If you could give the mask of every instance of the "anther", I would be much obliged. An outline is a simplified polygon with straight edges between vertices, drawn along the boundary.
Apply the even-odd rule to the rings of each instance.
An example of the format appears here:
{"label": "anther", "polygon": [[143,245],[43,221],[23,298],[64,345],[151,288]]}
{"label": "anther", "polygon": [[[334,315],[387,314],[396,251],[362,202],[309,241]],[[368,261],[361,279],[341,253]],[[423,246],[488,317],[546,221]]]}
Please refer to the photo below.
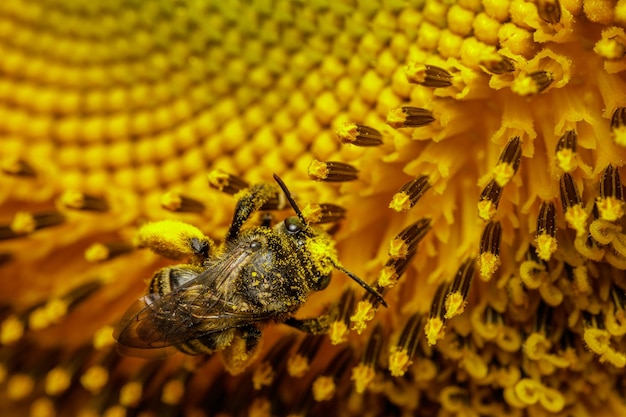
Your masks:
{"label": "anther", "polygon": [[346,341],[351,318],[350,317],[354,309],[355,300],[353,291],[349,289],[346,289],[341,296],[337,306],[338,310],[329,327],[328,333],[332,344],[335,345],[340,344]]}
{"label": "anther", "polygon": [[516,78],[511,88],[514,92],[522,96],[538,94],[542,92],[551,85],[554,80],[552,73],[545,71],[536,71]]}
{"label": "anther", "polygon": [[504,187],[512,178],[518,170],[521,160],[522,149],[521,148],[521,141],[519,137],[513,137],[508,141],[500,155],[499,162],[493,170],[493,178],[500,187]]}
{"label": "anther", "polygon": [[488,222],[483,231],[480,244],[480,252],[478,260],[480,277],[485,280],[489,280],[496,271],[500,263],[500,252],[502,233],[502,228],[500,222]]}
{"label": "anther", "polygon": [[496,181],[493,178],[485,187],[481,193],[478,205],[478,214],[480,218],[486,221],[491,220],[496,213],[502,192],[502,187],[498,185]]}
{"label": "anther", "polygon": [[624,213],[624,202],[622,185],[620,179],[619,171],[610,164],[605,170],[601,178],[599,197],[596,203],[601,219],[609,221],[615,221],[622,217]]}
{"label": "anther", "polygon": [[161,196],[161,206],[166,209],[175,212],[202,212],[205,208],[204,204],[201,202],[172,191],[166,193]]}
{"label": "anther", "polygon": [[389,369],[392,376],[396,377],[404,375],[412,363],[412,359],[415,355],[418,345],[420,332],[422,321],[422,316],[416,312],[409,318],[402,331],[399,339],[396,345],[390,349],[389,362]]}
{"label": "anther", "polygon": [[134,246],[130,243],[126,242],[111,242],[107,243],[95,243],[89,246],[85,251],[84,255],[86,260],[90,262],[100,262],[111,259],[129,253],[134,250]]}
{"label": "anther", "polygon": [[501,75],[507,73],[513,72],[515,69],[515,62],[510,58],[497,54],[497,58],[481,60],[480,65],[488,72],[495,75]]}
{"label": "anther", "polygon": [[323,373],[314,380],[312,387],[313,397],[318,402],[327,401],[333,398],[337,391],[338,383],[345,373],[352,358],[352,355],[350,350],[346,348],[333,357]]}
{"label": "anther", "polygon": [[318,351],[324,338],[322,335],[307,335],[297,348],[295,354],[289,356],[287,360],[287,371],[290,376],[295,378],[299,378],[305,375],[310,368],[311,363]]}
{"label": "anther", "polygon": [[86,194],[76,190],[67,190],[60,196],[60,202],[64,207],[77,210],[92,211],[105,211],[109,209],[109,206],[106,200],[100,197]]}
{"label": "anther", "polygon": [[407,106],[393,109],[388,112],[386,120],[389,125],[395,128],[414,127],[418,127],[427,125],[433,122],[435,119],[431,111],[422,108],[410,107]]}
{"label": "anther", "polygon": [[559,22],[561,18],[561,7],[558,0],[538,0],[536,5],[539,17],[547,23],[551,24],[555,24]]}
{"label": "anther", "polygon": [[348,122],[343,124],[337,129],[336,133],[338,137],[343,144],[352,144],[356,146],[365,147],[377,146],[383,144],[383,135],[377,130],[370,127],[356,124],[352,122]]}
{"label": "anther", "polygon": [[148,361],[142,366],[134,376],[120,388],[119,397],[119,403],[125,407],[134,407],[138,406],[140,402],[147,384],[152,380],[159,368],[157,361]]}
{"label": "anther", "polygon": [[576,230],[578,236],[585,234],[585,228],[588,215],[584,209],[580,195],[572,176],[568,173],[564,173],[560,181],[560,196],[562,205],[565,212],[565,219],[570,226]]}
{"label": "anther", "polygon": [[411,257],[415,252],[418,244],[430,229],[430,219],[421,219],[418,221],[408,226],[399,233],[390,243],[388,252],[390,257],[394,259],[405,259]]}
{"label": "anther", "polygon": [[29,234],[37,230],[53,226],[58,225],[64,222],[65,218],[60,212],[45,212],[35,213],[17,212],[9,225],[0,225],[0,240],[10,239]]}
{"label": "anther", "polygon": [[331,182],[343,182],[356,180],[358,177],[358,170],[351,165],[341,162],[324,162],[313,160],[308,168],[308,175],[310,179],[318,181]]}
{"label": "anther", "polygon": [[390,208],[398,212],[406,212],[413,208],[418,201],[431,186],[429,182],[429,177],[425,175],[416,178],[403,185],[393,197],[389,205]]}
{"label": "anther", "polygon": [[371,334],[363,352],[360,363],[352,369],[352,374],[351,378],[354,382],[357,393],[362,394],[375,377],[378,366],[378,361],[383,342],[383,333],[381,324],[377,324]]}
{"label": "anther", "polygon": [[537,254],[539,258],[545,261],[548,261],[557,248],[556,231],[557,231],[556,220],[556,211],[554,203],[544,201],[541,206],[537,222],[535,241],[537,245]]}
{"label": "anther", "polygon": [[611,135],[614,141],[618,144],[622,146],[626,146],[626,107],[618,107],[613,113],[611,119],[610,127],[611,131]]}
{"label": "anther", "polygon": [[36,174],[35,170],[24,160],[11,158],[7,158],[0,161],[0,170],[4,173],[8,175],[18,176],[23,177],[34,177]]}
{"label": "anther", "polygon": [[119,360],[120,357],[115,349],[111,348],[107,352],[102,354],[93,365],[86,369],[79,378],[80,384],[88,391],[93,394],[96,394],[102,391],[108,384],[110,375],[109,371],[113,369]]}
{"label": "anther", "polygon": [[432,346],[436,344],[438,340],[444,339],[445,331],[445,301],[448,285],[447,283],[442,283],[438,288],[431,304],[431,307],[427,321],[424,329],[428,345]]}
{"label": "anther", "polygon": [[287,356],[295,341],[297,335],[292,333],[285,336],[275,343],[272,346],[270,350],[259,364],[255,368],[253,372],[252,379],[254,389],[258,391],[263,387],[271,385],[274,381],[275,377],[282,374],[286,366],[286,361],[284,360]]}
{"label": "anther", "polygon": [[185,366],[181,366],[173,376],[162,385],[161,392],[161,400],[164,404],[172,406],[179,405],[182,401],[184,397],[186,384],[192,373]]}
{"label": "anther", "polygon": [[463,313],[464,312],[467,299],[473,278],[476,262],[474,258],[470,258],[463,262],[463,263],[456,273],[455,277],[448,290],[445,300],[445,319],[449,319]]}
{"label": "anther", "polygon": [[44,390],[47,395],[54,396],[58,396],[64,393],[71,385],[76,376],[77,371],[83,366],[91,349],[88,345],[72,353],[72,355],[66,361],[50,370],[46,375],[44,381]]}
{"label": "anther", "polygon": [[562,135],[557,144],[556,151],[556,158],[558,166],[565,172],[571,172],[575,170],[577,166],[576,154],[577,146],[577,134],[575,130],[569,130]]}
{"label": "anther", "polygon": [[315,203],[307,203],[302,209],[302,214],[309,224],[321,224],[335,222],[345,218],[346,210],[342,207],[334,204],[326,203],[319,204]]}
{"label": "anther", "polygon": [[415,83],[432,88],[444,88],[452,85],[452,75],[444,69],[436,66],[419,64],[410,64],[405,69],[405,73],[409,82]]}
{"label": "anther", "polygon": [[249,187],[248,183],[242,179],[234,175],[224,172],[220,170],[212,170],[208,175],[208,181],[210,186],[216,189],[225,193],[233,195],[244,189]]}

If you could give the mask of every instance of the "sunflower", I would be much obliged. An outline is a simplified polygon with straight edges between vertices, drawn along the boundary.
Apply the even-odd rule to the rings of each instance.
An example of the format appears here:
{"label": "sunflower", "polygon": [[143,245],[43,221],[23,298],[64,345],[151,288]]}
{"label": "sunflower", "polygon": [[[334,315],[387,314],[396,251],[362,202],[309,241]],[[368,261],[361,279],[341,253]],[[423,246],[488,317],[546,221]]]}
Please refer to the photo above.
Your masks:
{"label": "sunflower", "polygon": [[[152,416],[274,415],[573,416],[626,414],[626,275],[625,195],[620,177],[626,156],[626,2],[621,0],[498,0],[280,1],[4,0],[0,4],[0,392],[2,415]],[[333,263],[368,282],[374,291],[366,292],[338,270],[328,288],[310,296],[296,317],[324,317],[323,331],[309,335],[279,323],[265,327],[257,359],[237,370],[225,369],[223,354],[191,356],[178,353],[161,360],[119,356],[112,331],[128,307],[143,294],[154,272],[180,263],[143,249],[142,236],[171,242],[175,230],[219,242],[226,236],[238,198],[256,184],[273,183],[272,174],[282,177],[311,223],[322,222],[333,239],[306,246],[320,263],[334,245]],[[146,225],[162,220],[169,227],[150,234]],[[290,214],[284,209],[271,214],[278,221]],[[266,221],[254,216],[247,228]]]}

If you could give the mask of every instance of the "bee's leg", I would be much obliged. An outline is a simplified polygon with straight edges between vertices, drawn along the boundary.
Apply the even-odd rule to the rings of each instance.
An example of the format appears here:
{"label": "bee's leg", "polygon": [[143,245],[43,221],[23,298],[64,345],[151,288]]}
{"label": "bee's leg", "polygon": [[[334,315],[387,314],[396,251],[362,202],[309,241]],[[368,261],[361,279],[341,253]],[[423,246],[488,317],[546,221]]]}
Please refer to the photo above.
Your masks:
{"label": "bee's leg", "polygon": [[236,337],[232,341],[222,352],[225,366],[228,372],[234,375],[241,373],[257,357],[260,350],[259,348],[262,333],[256,326],[247,326],[246,327],[238,328]]}
{"label": "bee's leg", "polygon": [[331,318],[329,314],[324,314],[319,317],[315,318],[302,319],[298,319],[293,317],[287,319],[284,323],[299,330],[309,334],[316,335],[323,334],[327,332],[330,326]]}
{"label": "bee's leg", "polygon": [[237,202],[234,216],[226,238],[226,240],[231,240],[237,237],[243,224],[249,219],[253,212],[257,211],[272,198],[278,198],[277,190],[272,185],[263,183],[252,186]]}

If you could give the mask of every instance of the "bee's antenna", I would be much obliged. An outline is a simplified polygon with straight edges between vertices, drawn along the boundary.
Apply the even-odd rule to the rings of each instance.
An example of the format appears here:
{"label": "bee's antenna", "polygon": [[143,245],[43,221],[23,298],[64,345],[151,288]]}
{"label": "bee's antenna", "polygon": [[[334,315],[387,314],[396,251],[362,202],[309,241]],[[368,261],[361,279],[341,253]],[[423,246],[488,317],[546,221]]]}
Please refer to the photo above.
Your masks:
{"label": "bee's antenna", "polygon": [[388,307],[388,306],[382,295],[360,278],[340,265],[332,261],[334,267],[347,275],[356,282],[368,292],[374,296],[384,307]]}
{"label": "bee's antenna", "polygon": [[278,175],[274,173],[273,177],[283,191],[287,199],[299,218],[304,224],[308,224],[302,213],[300,209],[293,198],[291,193],[283,181]]}

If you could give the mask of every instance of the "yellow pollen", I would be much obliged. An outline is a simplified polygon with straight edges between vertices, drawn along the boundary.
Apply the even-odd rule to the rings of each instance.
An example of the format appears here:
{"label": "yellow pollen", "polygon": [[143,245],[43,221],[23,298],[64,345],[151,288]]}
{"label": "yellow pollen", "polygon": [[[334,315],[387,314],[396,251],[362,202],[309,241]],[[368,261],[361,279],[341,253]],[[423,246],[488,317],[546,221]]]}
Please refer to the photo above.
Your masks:
{"label": "yellow pollen", "polygon": [[444,318],[447,319],[460,315],[464,312],[466,303],[461,293],[455,292],[456,293],[451,293],[446,296],[445,305],[446,312]]}
{"label": "yellow pollen", "polygon": [[410,196],[405,192],[401,192],[394,194],[390,203],[388,207],[398,212],[403,212],[408,211],[412,208]]}
{"label": "yellow pollen", "polygon": [[17,212],[14,217],[12,221],[10,226],[11,230],[17,234],[28,234],[33,232],[36,228],[36,221],[30,213],[22,212]]}
{"label": "yellow pollen", "polygon": [[115,343],[115,339],[113,337],[113,327],[109,326],[105,326],[95,331],[93,339],[93,345],[96,350],[99,350],[103,348],[111,345]]}
{"label": "yellow pollen", "polygon": [[175,405],[179,404],[183,397],[185,392],[185,387],[184,382],[178,379],[174,379],[169,381],[164,385],[162,390],[161,399],[163,403],[171,405]]}
{"label": "yellow pollen", "polygon": [[363,364],[359,364],[352,369],[351,381],[354,381],[356,393],[362,394],[365,391],[367,387],[373,380],[376,375],[375,370],[370,366]]}
{"label": "yellow pollen", "polygon": [[493,203],[492,201],[486,199],[478,202],[478,214],[481,219],[485,221],[489,221],[495,215],[497,211],[497,207]]}
{"label": "yellow pollen", "polygon": [[608,221],[615,221],[619,219],[623,216],[624,212],[624,202],[613,197],[608,197],[604,198],[599,198],[596,204],[600,214],[601,218]]}
{"label": "yellow pollen", "polygon": [[10,316],[2,322],[0,330],[0,342],[4,345],[10,345],[16,342],[22,338],[25,329],[24,324],[18,317],[14,316]]}
{"label": "yellow pollen", "polygon": [[556,238],[551,236],[548,234],[541,234],[536,238],[537,248],[537,256],[544,261],[548,261],[551,257],[553,253],[557,250],[557,242]]}
{"label": "yellow pollen", "polygon": [[556,152],[556,158],[557,164],[563,171],[568,173],[573,171],[577,168],[578,164],[577,157],[576,159],[576,154],[572,149],[568,148],[564,148]]}
{"label": "yellow pollen", "polygon": [[413,363],[408,355],[406,349],[395,347],[391,351],[389,357],[389,363],[388,368],[392,376],[397,377],[403,376],[406,372],[411,364]]}
{"label": "yellow pollen", "polygon": [[626,125],[624,125],[616,128],[612,130],[611,134],[613,139],[615,143],[621,146],[626,147]]}
{"label": "yellow pollen", "polygon": [[55,417],[57,414],[53,401],[48,398],[42,397],[44,398],[39,398],[32,403],[30,410],[30,415],[38,417]]}
{"label": "yellow pollen", "polygon": [[143,394],[143,385],[139,382],[131,382],[124,384],[120,390],[119,401],[122,406],[129,407],[136,407],[139,403]]}
{"label": "yellow pollen", "polygon": [[352,330],[355,330],[359,335],[366,329],[367,325],[366,323],[370,321],[374,318],[375,312],[374,306],[368,301],[363,300],[358,302],[356,308],[355,313],[351,316],[350,320],[352,324]]}
{"label": "yellow pollen", "polygon": [[272,417],[272,404],[268,399],[264,398],[255,398],[248,410],[248,417]]}
{"label": "yellow pollen", "polygon": [[588,215],[584,208],[580,205],[576,205],[571,207],[568,207],[565,213],[565,218],[568,224],[576,231],[577,235],[584,235],[586,231],[586,224],[588,217]]}
{"label": "yellow pollen", "polygon": [[103,261],[108,259],[110,255],[110,251],[106,245],[99,243],[94,243],[86,249],[84,255],[86,260],[90,262],[98,262]]}
{"label": "yellow pollen", "polygon": [[397,259],[403,259],[407,257],[408,251],[408,246],[406,242],[402,239],[398,238],[394,238],[390,243],[388,252],[390,257]]}
{"label": "yellow pollen", "polygon": [[445,331],[445,323],[438,317],[428,318],[424,329],[428,345],[432,346],[436,344],[438,340],[444,339]]}
{"label": "yellow pollen", "polygon": [[119,405],[116,405],[109,408],[103,413],[102,417],[126,417],[127,415],[127,409]]}
{"label": "yellow pollen", "polygon": [[72,379],[72,375],[65,369],[61,367],[56,367],[51,370],[47,373],[45,380],[45,390],[46,394],[53,396],[58,395],[66,391],[69,387]]}
{"label": "yellow pollen", "polygon": [[498,269],[500,262],[499,257],[490,252],[485,252],[480,254],[478,259],[479,269],[479,274],[482,280],[488,281]]}
{"label": "yellow pollen", "polygon": [[163,194],[161,198],[161,205],[168,210],[175,211],[181,208],[182,204],[182,200],[181,196],[177,193],[173,192],[168,192]]}
{"label": "yellow pollen", "polygon": [[265,386],[270,386],[275,376],[275,372],[271,364],[267,362],[264,362],[255,368],[252,378],[253,385],[255,390],[259,390]]}
{"label": "yellow pollen", "polygon": [[210,240],[197,228],[189,224],[173,220],[164,220],[156,222],[148,223],[142,226],[135,240],[135,246],[140,248],[147,247],[160,255],[170,259],[179,260],[196,255],[190,243],[191,239],[196,239],[200,242],[210,244]]}
{"label": "yellow pollen", "polygon": [[310,178],[315,178],[324,179],[328,177],[329,172],[329,168],[327,164],[323,162],[317,160],[313,160],[308,168],[308,173]]}
{"label": "yellow pollen", "polygon": [[494,167],[492,173],[493,177],[497,184],[501,187],[505,186],[513,177],[515,173],[514,167],[508,163],[500,163]]}
{"label": "yellow pollen", "polygon": [[327,401],[333,398],[336,390],[336,385],[333,378],[329,376],[321,376],[316,378],[312,386],[312,391],[314,399],[318,402]]}
{"label": "yellow pollen", "polygon": [[382,268],[378,278],[377,283],[380,287],[387,288],[393,288],[397,284],[398,280],[398,275],[395,268],[391,266],[386,266]]}
{"label": "yellow pollen", "polygon": [[80,382],[83,387],[94,395],[100,392],[108,382],[109,378],[109,374],[107,369],[101,366],[96,365],[89,368],[80,378]]}
{"label": "yellow pollen", "polygon": [[60,199],[61,203],[65,206],[69,208],[80,209],[84,207],[85,197],[83,193],[77,190],[66,190],[62,195]]}
{"label": "yellow pollen", "polygon": [[67,313],[68,309],[68,305],[67,301],[60,299],[52,299],[42,307],[33,311],[29,317],[29,326],[34,330],[39,330],[59,322]]}
{"label": "yellow pollen", "polygon": [[35,385],[35,381],[32,376],[25,374],[14,374],[7,382],[6,391],[6,395],[9,399],[14,401],[22,399],[30,395],[33,390]]}
{"label": "yellow pollen", "polygon": [[310,365],[309,361],[306,357],[296,353],[295,355],[291,356],[287,359],[287,371],[289,375],[295,378],[300,378],[304,376],[310,369]]}
{"label": "yellow pollen", "polygon": [[348,337],[349,331],[347,326],[344,321],[337,320],[331,323],[328,332],[329,337],[333,345],[337,345],[346,342]]}

